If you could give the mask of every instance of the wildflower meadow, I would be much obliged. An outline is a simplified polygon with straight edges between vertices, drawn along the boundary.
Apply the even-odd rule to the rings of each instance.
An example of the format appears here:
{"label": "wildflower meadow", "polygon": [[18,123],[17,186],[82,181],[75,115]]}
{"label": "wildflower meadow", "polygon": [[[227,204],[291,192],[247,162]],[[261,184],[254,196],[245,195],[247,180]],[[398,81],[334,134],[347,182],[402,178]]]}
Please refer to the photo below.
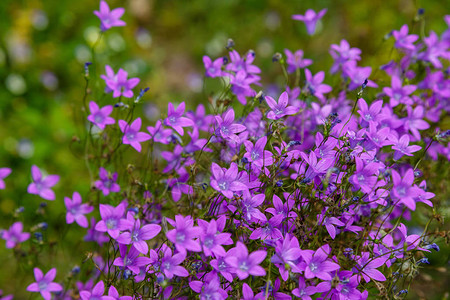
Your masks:
{"label": "wildflower meadow", "polygon": [[2,32],[0,46],[0,142],[0,299],[125,299],[340,299],[448,299],[449,228],[444,219],[449,216],[450,136],[450,16],[442,1],[393,1],[382,8],[345,1],[185,1],[103,0],[71,2],[35,1],[4,1],[0,6]]}

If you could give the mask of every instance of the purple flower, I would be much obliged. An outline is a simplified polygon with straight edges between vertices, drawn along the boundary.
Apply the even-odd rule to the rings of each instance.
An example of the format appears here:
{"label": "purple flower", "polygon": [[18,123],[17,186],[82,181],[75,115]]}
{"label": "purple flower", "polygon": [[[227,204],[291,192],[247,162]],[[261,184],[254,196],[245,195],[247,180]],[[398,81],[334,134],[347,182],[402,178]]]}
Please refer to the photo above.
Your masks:
{"label": "purple flower", "polygon": [[107,232],[112,238],[117,239],[122,228],[122,222],[121,220],[125,212],[126,206],[127,206],[126,202],[122,202],[117,207],[109,206],[111,205],[100,204],[99,208],[102,219],[95,225],[95,230],[102,232]]}
{"label": "purple flower", "polygon": [[33,194],[37,194],[44,199],[53,201],[55,198],[55,193],[50,188],[57,184],[60,178],[58,175],[49,175],[44,178],[40,170],[37,166],[33,165],[31,168],[31,172],[33,181],[28,187],[28,193]]}
{"label": "purple flower", "polygon": [[112,105],[108,105],[99,109],[99,106],[93,101],[92,100],[89,104],[90,111],[91,113],[87,118],[87,119],[101,129],[104,130],[106,125],[110,125],[115,123],[115,120],[111,117],[109,117],[113,109]]}
{"label": "purple flower", "polygon": [[124,21],[120,20],[126,9],[122,8],[117,8],[110,11],[110,9],[108,5],[105,1],[102,0],[100,3],[100,11],[94,11],[94,14],[100,19],[101,23],[101,29],[103,32],[111,28],[112,27],[116,27],[125,26],[126,24]]}
{"label": "purple flower", "polygon": [[332,74],[337,72],[342,66],[344,64],[349,61],[359,61],[360,59],[361,50],[357,48],[350,48],[349,43],[345,40],[341,40],[340,45],[332,44],[330,48],[330,55],[334,58],[334,63],[330,71]]}
{"label": "purple flower", "polygon": [[370,163],[365,166],[363,160],[358,157],[355,158],[356,165],[356,169],[354,174],[349,178],[349,182],[353,184],[355,190],[361,189],[365,193],[371,193],[375,186],[377,179],[376,173],[377,173],[379,167],[377,163]]}
{"label": "purple flower", "polygon": [[235,134],[245,131],[246,127],[243,125],[234,123],[235,113],[231,107],[225,114],[223,118],[219,116],[215,116],[217,124],[216,131],[216,135],[220,135],[223,139],[234,142],[239,144],[239,137]]}
{"label": "purple flower", "polygon": [[361,257],[357,258],[357,266],[355,266],[354,272],[360,272],[365,281],[368,282],[372,279],[379,281],[386,281],[386,277],[382,273],[375,268],[377,268],[385,264],[386,260],[385,256],[373,259],[370,258],[370,253],[364,252]]}
{"label": "purple flower", "polygon": [[246,246],[242,242],[237,242],[235,249],[234,254],[225,258],[226,262],[232,267],[233,267],[235,272],[241,281],[246,278],[250,275],[257,276],[265,276],[266,274],[265,269],[258,265],[266,258],[267,252],[262,250],[258,250],[253,252],[254,253],[249,254]]}
{"label": "purple flower", "polygon": [[[371,67],[358,67],[356,63],[356,61],[352,60],[343,64],[343,71],[344,77],[348,77],[351,81],[348,87],[350,89],[348,90],[353,90],[357,88],[360,88],[364,83],[366,79],[368,79],[371,73]],[[368,80],[367,87],[377,87],[379,86],[372,81],[373,80]]]}
{"label": "purple flower", "polygon": [[199,104],[197,107],[195,112],[191,111],[186,112],[187,117],[191,119],[194,123],[194,126],[199,130],[206,131],[204,132],[209,132],[212,124],[214,123],[214,117],[211,115],[206,115],[205,108],[203,104]]}
{"label": "purple flower", "polygon": [[129,245],[127,244],[132,244],[140,253],[144,254],[148,254],[148,245],[145,241],[152,239],[159,234],[161,230],[161,226],[154,224],[148,224],[141,227],[141,222],[139,218],[136,219],[133,213],[128,213],[126,220],[121,220],[121,230],[128,230],[120,234],[120,236],[116,239],[118,243]]}
{"label": "purple flower", "polygon": [[95,181],[94,185],[97,189],[102,190],[102,191],[105,196],[109,195],[110,192],[119,192],[120,190],[120,186],[116,183],[118,175],[118,173],[117,172],[111,175],[102,167],[100,167],[99,174],[100,180]]}
{"label": "purple flower", "polygon": [[275,250],[275,254],[271,257],[271,262],[275,264],[279,269],[280,275],[285,282],[289,276],[289,271],[292,270],[296,273],[301,273],[297,266],[297,260],[301,257],[302,251],[299,246],[299,242],[295,236],[291,238],[288,233],[282,241],[280,240],[276,242]]}
{"label": "purple flower", "polygon": [[164,144],[169,144],[170,142],[170,137],[172,134],[172,130],[163,128],[161,120],[158,120],[155,125],[155,127],[146,127],[149,132],[154,142],[156,142]]}
{"label": "purple flower", "polygon": [[238,191],[243,191],[248,190],[247,186],[241,182],[237,180],[238,173],[238,169],[237,164],[233,162],[228,170],[219,166],[215,163],[211,164],[212,175],[210,183],[212,187],[216,190],[220,192],[226,197],[230,199],[233,197],[233,192]]}
{"label": "purple flower", "polygon": [[312,286],[307,286],[303,277],[299,277],[299,286],[293,290],[292,289],[292,294],[297,297],[301,298],[303,300],[311,300],[312,298],[310,296],[316,293],[317,293],[317,291],[316,287]]}
{"label": "purple flower", "polygon": [[225,215],[216,220],[212,219],[209,223],[201,219],[197,220],[199,225],[202,230],[200,237],[203,252],[206,256],[210,256],[213,254],[216,256],[225,256],[226,253],[222,245],[228,245],[233,244],[230,233],[224,233],[220,232],[224,229],[226,219]]}
{"label": "purple flower", "polygon": [[331,86],[322,83],[326,74],[322,71],[318,72],[317,74],[313,76],[311,72],[307,69],[305,69],[306,83],[306,87],[310,92],[310,94],[318,98],[323,102],[325,102],[325,98],[323,94],[328,93],[332,90]]}
{"label": "purple flower", "polygon": [[312,64],[313,61],[310,59],[304,59],[303,56],[304,54],[302,50],[298,50],[293,54],[290,50],[286,49],[285,48],[285,53],[287,57],[286,62],[288,64],[287,71],[288,73],[292,73],[296,71],[297,69],[301,69],[306,67]]}
{"label": "purple flower", "polygon": [[393,107],[397,106],[399,104],[412,105],[413,103],[412,99],[408,96],[416,90],[416,86],[412,85],[407,85],[403,87],[402,88],[402,83],[399,77],[395,76],[393,76],[391,80],[391,86],[393,87],[387,87],[383,88],[383,92],[388,96],[390,97],[390,106]]}
{"label": "purple flower", "polygon": [[0,231],[1,237],[2,239],[6,240],[6,248],[12,248],[16,246],[16,245],[25,241],[29,239],[31,233],[23,232],[23,223],[21,222],[16,222],[8,229],[10,230],[4,230]]}
{"label": "purple flower", "polygon": [[368,127],[370,121],[371,122],[378,122],[381,118],[380,112],[383,105],[383,101],[381,100],[376,101],[371,104],[369,108],[366,102],[362,97],[358,101],[358,105],[360,109],[358,112],[360,115],[360,125],[363,127]]}
{"label": "purple flower", "polygon": [[422,119],[424,116],[424,107],[420,105],[413,109],[411,106],[407,106],[406,108],[408,115],[404,120],[403,118],[404,124],[404,128],[405,130],[409,130],[416,139],[416,140],[420,140],[421,139],[420,135],[419,130],[424,130],[429,128],[430,126],[427,122]]}
{"label": "purple flower", "polygon": [[313,179],[317,176],[326,172],[334,163],[334,158],[323,158],[319,161],[318,162],[317,157],[314,152],[310,152],[309,156],[303,152],[300,153],[301,156],[309,166],[305,173],[305,181],[308,182]]}
{"label": "purple flower", "polygon": [[127,98],[133,97],[132,89],[140,82],[140,78],[132,78],[128,79],[128,73],[122,69],[119,69],[118,73],[114,74],[113,70],[108,66],[106,66],[107,75],[101,75],[101,78],[104,79],[108,88],[107,91],[113,91],[113,97],[116,98],[123,96]]}
{"label": "purple flower", "polygon": [[291,17],[295,20],[303,21],[307,27],[307,31],[309,35],[313,35],[315,31],[316,27],[316,23],[324,16],[328,9],[324,9],[317,13],[313,10],[312,9],[308,9],[305,14],[306,15],[294,15]]}
{"label": "purple flower", "polygon": [[186,256],[186,252],[175,253],[172,257],[172,251],[165,243],[161,248],[160,253],[163,253],[163,256],[161,260],[160,271],[165,274],[171,280],[174,276],[185,277],[189,276],[188,271],[183,267],[179,265],[185,260]]}
{"label": "purple flower", "polygon": [[96,222],[95,218],[93,216],[91,219],[91,226],[88,230],[87,233],[84,238],[84,241],[89,241],[96,242],[98,243],[100,247],[105,243],[109,241],[109,239],[106,235],[99,231],[95,230]]}
{"label": "purple flower", "polygon": [[273,161],[273,155],[270,151],[264,150],[267,142],[267,136],[264,136],[258,140],[254,145],[248,140],[244,142],[245,147],[247,152],[243,156],[250,162],[260,169],[264,166],[268,166],[272,165]]}
{"label": "purple flower", "polygon": [[267,119],[277,120],[287,115],[293,115],[298,112],[298,108],[293,106],[288,106],[288,102],[289,98],[288,94],[285,90],[280,96],[277,103],[272,97],[268,96],[265,97],[267,103],[271,109],[267,115]]}
{"label": "purple flower", "polygon": [[148,140],[152,137],[150,135],[144,132],[139,132],[142,123],[141,118],[137,118],[137,119],[133,121],[130,126],[126,121],[122,120],[119,120],[119,126],[121,130],[124,134],[123,139],[123,144],[129,144],[139,152],[141,152],[142,147],[140,143]]}
{"label": "purple flower", "polygon": [[256,93],[250,86],[251,84],[255,84],[259,81],[259,77],[255,75],[250,75],[244,70],[239,70],[235,75],[229,74],[231,87],[231,91],[235,94],[238,100],[241,104],[245,105],[247,101],[245,97],[252,97],[256,95]]}
{"label": "purple flower", "polygon": [[5,184],[3,180],[5,178],[13,171],[9,168],[0,168],[0,189],[4,189],[5,188]]}
{"label": "purple flower", "polygon": [[11,300],[13,299],[13,295],[4,295],[2,290],[0,288],[0,299],[3,300]]}
{"label": "purple flower", "polygon": [[88,291],[86,290],[80,291],[80,296],[82,300],[115,300],[114,297],[108,296],[103,296],[105,290],[105,286],[102,280],[96,284],[92,290],[93,291]]}
{"label": "purple flower", "polygon": [[42,271],[38,268],[34,268],[34,274],[36,281],[27,287],[27,291],[34,292],[40,292],[42,296],[45,300],[50,300],[52,297],[51,292],[59,292],[63,290],[63,288],[60,284],[53,282],[56,275],[56,271],[55,267],[50,270],[44,275]]}
{"label": "purple flower", "polygon": [[93,211],[93,207],[87,204],[82,204],[82,198],[78,192],[74,192],[73,195],[72,200],[67,197],[63,198],[67,209],[66,220],[67,224],[72,224],[75,220],[81,227],[88,228],[88,223],[87,218],[83,215],[89,213]]}
{"label": "purple flower", "polygon": [[124,244],[119,244],[120,257],[118,257],[114,260],[113,265],[117,266],[122,268],[131,270],[135,274],[140,274],[140,267],[148,266],[151,262],[151,258],[143,256],[139,256],[141,252],[136,249],[133,245],[132,245],[127,253],[127,246]]}
{"label": "purple flower", "polygon": [[210,261],[210,264],[214,270],[220,273],[224,278],[230,282],[234,281],[233,280],[233,275],[231,274],[233,270],[233,268],[225,261],[226,257],[231,256],[232,256],[235,251],[235,248],[229,249],[225,256],[218,256],[218,258]]}
{"label": "purple flower", "polygon": [[166,233],[166,237],[175,245],[176,249],[180,252],[186,252],[186,250],[197,252],[201,252],[202,250],[198,240],[197,239],[202,233],[202,229],[199,227],[193,225],[194,222],[191,216],[184,217],[181,215],[175,215],[175,221],[169,222],[176,228],[171,230]]}
{"label": "purple flower", "polygon": [[301,268],[304,269],[305,278],[309,279],[316,278],[316,277],[323,280],[332,280],[330,273],[339,269],[340,267],[339,265],[327,259],[328,256],[331,250],[328,245],[324,245],[315,252],[311,250],[306,250],[302,252],[302,256],[304,260],[300,265]]}
{"label": "purple flower", "polygon": [[201,300],[213,299],[216,300],[225,300],[228,296],[227,292],[220,287],[220,281],[217,275],[207,276],[204,280],[204,282],[200,281],[189,281],[189,285],[193,291],[200,294],[199,296]]}
{"label": "purple flower", "polygon": [[265,194],[257,194],[252,197],[248,196],[244,196],[244,198],[241,202],[243,218],[248,221],[250,222],[254,220],[266,221],[266,216],[256,207],[258,207],[263,203],[265,198]]}
{"label": "purple flower", "polygon": [[409,156],[413,156],[412,152],[413,153],[419,151],[422,147],[417,145],[413,145],[409,146],[409,142],[410,140],[409,135],[405,134],[400,137],[398,140],[395,136],[391,136],[390,139],[394,144],[393,143],[392,149],[395,150],[393,158],[395,159],[393,160],[398,160],[404,155]]}
{"label": "purple flower", "polygon": [[399,201],[410,209],[414,211],[416,207],[416,204],[414,198],[420,194],[420,189],[417,187],[412,185],[414,181],[414,171],[410,167],[406,172],[403,178],[401,178],[399,173],[393,169],[392,172],[392,177],[393,187],[390,194],[391,198],[395,201]]}
{"label": "purple flower", "polygon": [[194,126],[194,122],[190,119],[183,116],[185,109],[185,102],[182,102],[175,111],[173,104],[169,101],[168,108],[168,115],[164,122],[165,126],[170,126],[182,136],[184,135],[184,132],[183,127],[189,127]]}
{"label": "purple flower", "polygon": [[134,298],[131,296],[122,296],[120,297],[118,292],[116,288],[115,287],[111,285],[108,291],[108,296],[112,297],[115,300],[131,300]]}
{"label": "purple flower", "polygon": [[418,35],[411,34],[413,35],[408,35],[408,24],[407,26],[406,24],[401,27],[400,31],[393,30],[392,34],[396,41],[395,42],[394,47],[396,48],[408,50],[415,50],[415,46],[412,44],[419,38]]}
{"label": "purple flower", "polygon": [[206,70],[205,75],[207,77],[211,77],[211,78],[224,76],[223,75],[222,68],[224,61],[225,60],[221,57],[212,62],[209,56],[203,56],[203,62]]}

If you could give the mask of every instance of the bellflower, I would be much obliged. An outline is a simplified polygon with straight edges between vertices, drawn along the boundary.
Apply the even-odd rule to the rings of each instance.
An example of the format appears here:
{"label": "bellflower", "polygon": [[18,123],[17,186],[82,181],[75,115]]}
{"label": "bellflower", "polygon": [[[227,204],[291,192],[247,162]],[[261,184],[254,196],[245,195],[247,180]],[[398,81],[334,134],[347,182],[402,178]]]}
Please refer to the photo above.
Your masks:
{"label": "bellflower", "polygon": [[293,54],[290,50],[286,49],[285,48],[286,60],[287,65],[288,63],[287,71],[288,73],[292,73],[296,71],[297,69],[301,69],[306,67],[312,64],[313,61],[310,59],[303,58],[304,54],[302,50],[298,50]]}
{"label": "bellflower", "polygon": [[192,290],[199,294],[200,300],[205,300],[209,299],[220,300],[227,299],[228,295],[226,291],[220,287],[220,278],[216,275],[211,276],[207,276],[204,281],[205,282],[199,281],[190,281],[189,284]]}
{"label": "bellflower", "polygon": [[394,160],[398,160],[404,155],[409,156],[413,156],[412,152],[413,153],[419,151],[422,147],[417,145],[413,145],[409,146],[409,142],[410,140],[409,135],[405,134],[406,135],[402,135],[398,140],[395,136],[391,136],[390,139],[393,143],[392,149],[395,150],[395,151],[393,156]]}
{"label": "bellflower", "polygon": [[201,227],[193,226],[194,220],[189,216],[184,217],[181,215],[175,215],[175,222],[169,222],[176,228],[171,230],[166,233],[166,237],[173,243],[178,251],[182,252],[186,252],[186,250],[197,252],[201,252],[202,250],[199,242],[197,238],[203,233]]}
{"label": "bellflower", "polygon": [[10,168],[0,168],[0,189],[4,189],[5,188],[5,184],[3,179],[7,177],[12,171]]}
{"label": "bellflower", "polygon": [[220,232],[224,229],[226,219],[225,215],[216,220],[212,219],[209,223],[201,219],[197,220],[199,225],[202,230],[200,237],[201,244],[203,252],[206,256],[210,256],[213,254],[216,256],[225,256],[226,253],[222,245],[228,245],[233,244],[230,233],[224,233]]}
{"label": "bellflower", "polygon": [[226,197],[230,199],[233,197],[233,192],[238,191],[243,191],[248,190],[247,186],[241,182],[237,180],[238,172],[238,168],[235,162],[231,163],[229,170],[222,168],[218,165],[216,163],[212,163],[211,169],[212,171],[212,176],[210,180],[211,187],[220,192]]}
{"label": "bellflower", "polygon": [[141,118],[137,118],[137,119],[133,121],[130,126],[126,121],[122,120],[119,120],[119,126],[121,130],[124,134],[123,139],[123,144],[129,144],[139,152],[141,152],[142,147],[140,143],[148,140],[152,137],[150,135],[144,132],[139,132],[142,123]]}
{"label": "bellflower", "polygon": [[140,78],[132,78],[128,79],[128,73],[124,70],[120,68],[117,74],[114,74],[113,70],[108,66],[106,67],[107,75],[102,75],[101,78],[104,79],[109,91],[113,91],[113,98],[117,98],[121,96],[128,98],[133,97],[132,89],[140,82]]}
{"label": "bellflower", "polygon": [[259,80],[259,76],[250,75],[243,70],[239,70],[235,75],[231,74],[227,75],[230,77],[231,90],[236,96],[239,102],[244,105],[247,103],[246,97],[252,97],[256,96],[256,92],[249,86],[252,84],[256,84]]}
{"label": "bellflower", "polygon": [[289,234],[284,237],[283,241],[279,240],[276,243],[275,250],[275,254],[271,258],[271,262],[275,264],[279,269],[280,275],[285,282],[289,276],[289,271],[293,270],[292,271],[296,273],[301,273],[297,266],[297,260],[301,257],[302,251],[299,246],[299,242],[295,236],[291,238]]}
{"label": "bellflower", "polygon": [[268,166],[272,165],[273,161],[273,155],[270,151],[264,150],[267,142],[267,136],[264,136],[257,141],[256,141],[255,145],[248,140],[244,142],[245,147],[247,152],[244,154],[244,158],[247,158],[248,162],[250,162],[260,169],[264,166]]}
{"label": "bellflower", "polygon": [[146,241],[152,239],[159,234],[161,230],[161,226],[156,224],[148,224],[141,227],[141,222],[139,218],[135,218],[133,213],[129,212],[127,215],[127,219],[121,221],[121,230],[125,230],[116,239],[118,243],[129,245],[127,244],[132,244],[136,249],[138,251],[144,255],[148,253],[148,245]]}
{"label": "bellflower", "polygon": [[67,224],[72,224],[75,220],[81,227],[88,228],[88,223],[87,219],[84,215],[89,213],[93,211],[93,207],[87,204],[82,204],[82,198],[78,192],[74,192],[72,199],[65,197],[64,200],[67,209],[66,220]]}
{"label": "bellflower", "polygon": [[60,284],[53,282],[56,276],[56,271],[55,267],[50,270],[44,275],[42,271],[38,268],[34,268],[34,274],[36,281],[27,287],[27,291],[34,292],[40,292],[42,296],[45,300],[50,300],[52,297],[51,292],[59,292],[63,290],[63,288]]}
{"label": "bellflower", "polygon": [[106,125],[110,125],[115,123],[115,120],[111,117],[109,117],[109,116],[113,110],[113,106],[112,105],[108,105],[101,108],[93,101],[92,100],[89,104],[90,111],[91,113],[87,118],[88,120],[101,129],[104,130]]}
{"label": "bellflower", "polygon": [[120,20],[126,9],[122,8],[118,8],[111,10],[106,2],[102,0],[100,3],[100,10],[98,11],[94,11],[94,14],[99,18],[101,22],[101,26],[100,27],[103,32],[111,28],[112,27],[116,27],[125,26],[126,24],[124,21]]}
{"label": "bellflower", "polygon": [[402,83],[399,77],[393,76],[391,80],[391,87],[387,87],[383,88],[383,92],[390,97],[390,106],[393,107],[397,106],[399,104],[412,105],[413,102],[409,95],[413,93],[416,89],[416,86],[410,85],[402,86]]}
{"label": "bellflower", "polygon": [[325,72],[321,71],[317,73],[317,74],[313,76],[310,70],[306,69],[305,68],[306,83],[306,87],[310,92],[310,94],[316,97],[322,101],[323,102],[325,102],[325,98],[323,94],[331,92],[332,88],[328,85],[326,84],[322,84],[323,81],[325,76]]}
{"label": "bellflower", "polygon": [[277,120],[287,115],[293,115],[298,112],[298,108],[293,106],[288,106],[288,101],[289,97],[287,92],[285,90],[280,96],[278,100],[278,104],[272,97],[266,95],[265,99],[267,103],[271,109],[267,115],[267,119]]}
{"label": "bellflower", "polygon": [[60,176],[58,175],[49,175],[43,178],[41,171],[37,166],[33,165],[31,168],[31,173],[33,181],[28,187],[28,193],[32,194],[36,194],[44,199],[53,201],[55,198],[55,193],[51,189],[54,185],[58,183]]}
{"label": "bellflower", "polygon": [[222,67],[224,63],[224,59],[222,57],[217,59],[212,62],[211,58],[207,56],[203,56],[203,61],[205,69],[206,69],[205,76],[208,77],[214,78],[223,76]]}
{"label": "bellflower", "polygon": [[118,257],[114,260],[113,265],[117,266],[122,268],[131,270],[135,274],[140,274],[140,267],[148,266],[151,262],[151,258],[143,256],[139,256],[141,252],[136,249],[133,245],[132,245],[127,253],[127,246],[124,244],[119,244],[120,257]]}
{"label": "bellflower", "polygon": [[316,287],[312,286],[307,286],[303,277],[299,277],[299,284],[297,289],[296,287],[293,291],[292,289],[292,294],[297,297],[298,297],[303,300],[311,300],[312,298],[310,296],[316,293],[317,293],[317,291]]}
{"label": "bellflower", "polygon": [[381,117],[380,112],[383,105],[383,101],[381,100],[376,101],[371,104],[369,109],[369,107],[366,102],[362,97],[358,101],[358,107],[361,109],[357,110],[361,117],[360,118],[360,125],[363,127],[368,127],[370,121],[371,122],[377,122],[379,121]]}
{"label": "bellflower", "polygon": [[216,131],[216,135],[220,135],[223,139],[231,141],[235,143],[239,143],[239,139],[236,133],[242,132],[246,130],[245,126],[240,124],[234,123],[235,113],[232,108],[225,113],[223,118],[223,120],[221,116],[215,116],[217,124]]}
{"label": "bellflower", "polygon": [[169,102],[168,107],[168,115],[166,119],[164,120],[164,124],[171,127],[176,131],[183,137],[184,133],[183,127],[189,127],[194,126],[194,122],[190,119],[183,116],[185,109],[185,102],[183,102],[178,106],[176,110],[171,102]]}
{"label": "bellflower", "polygon": [[86,290],[80,291],[80,296],[82,300],[115,300],[114,297],[110,296],[103,295],[105,290],[104,282],[101,280],[96,284],[92,290],[93,291],[88,291]]}
{"label": "bellflower", "polygon": [[186,256],[186,252],[175,253],[172,257],[172,251],[167,245],[163,244],[160,251],[163,255],[161,261],[160,270],[167,278],[171,279],[175,276],[184,277],[190,276],[189,275],[188,271],[183,267],[179,265],[185,260]]}
{"label": "bellflower", "polygon": [[349,61],[359,61],[360,59],[361,50],[357,48],[350,48],[349,43],[345,40],[341,40],[340,45],[332,44],[330,47],[330,55],[334,58],[334,63],[330,71],[332,74],[337,72],[341,68],[343,64]]}
{"label": "bellflower", "polygon": [[127,205],[126,202],[122,202],[116,207],[104,204],[100,204],[99,208],[102,219],[95,225],[95,230],[102,232],[107,232],[112,238],[117,239],[122,229],[122,222],[123,224],[122,217],[124,216],[125,210]]}
{"label": "bellflower", "polygon": [[411,106],[407,106],[406,108],[408,115],[404,120],[403,118],[404,124],[404,129],[410,131],[416,140],[420,140],[421,138],[419,131],[420,130],[424,130],[429,128],[430,126],[424,119],[423,121],[424,113],[424,107],[420,105],[413,109]]}
{"label": "bellflower", "polygon": [[84,241],[89,241],[96,242],[98,243],[101,248],[103,244],[109,241],[109,238],[102,232],[95,230],[96,222],[96,220],[93,216],[91,219],[91,226],[87,231],[86,235],[84,237]]}
{"label": "bellflower", "polygon": [[361,275],[367,283],[372,279],[379,281],[385,281],[386,277],[382,273],[375,268],[377,268],[385,264],[386,258],[381,257],[377,258],[370,258],[370,253],[366,252],[362,252],[364,253],[356,260],[357,264],[354,269],[354,272],[360,273],[360,277]]}
{"label": "bellflower", "polygon": [[408,35],[408,25],[404,24],[399,31],[395,30],[392,33],[392,34],[396,41],[395,42],[394,47],[397,48],[407,50],[412,50],[416,49],[413,43],[418,40],[419,36],[414,34],[410,35]]}
{"label": "bellflower", "polygon": [[237,242],[235,249],[234,255],[225,258],[226,262],[235,269],[235,272],[241,281],[246,278],[250,275],[257,276],[265,276],[266,274],[265,269],[258,265],[266,258],[267,252],[262,250],[258,250],[253,252],[254,253],[249,254],[246,246],[242,242]]}
{"label": "bellflower", "polygon": [[391,198],[395,201],[399,201],[410,209],[414,211],[416,207],[415,199],[413,198],[420,194],[420,190],[417,186],[412,187],[414,180],[414,174],[413,169],[408,169],[402,179],[400,175],[396,170],[392,170],[392,177],[393,187],[390,194]]}
{"label": "bellflower", "polygon": [[117,290],[114,286],[111,285],[108,291],[108,296],[112,297],[115,300],[133,300],[133,297],[131,296],[119,296],[119,294]]}
{"label": "bellflower", "polygon": [[7,230],[0,230],[0,235],[2,239],[6,240],[6,248],[12,248],[21,243],[29,239],[30,238],[30,234],[31,233],[23,232],[23,223],[21,222],[16,222]]}
{"label": "bellflower", "polygon": [[118,177],[118,173],[116,172],[111,175],[102,167],[100,167],[99,172],[99,176],[100,180],[95,181],[94,184],[97,189],[102,191],[105,196],[109,195],[110,192],[118,192],[120,191],[120,187],[116,182]]}
{"label": "bellflower", "polygon": [[307,31],[309,35],[313,35],[315,31],[317,22],[324,16],[327,11],[327,9],[320,10],[318,14],[313,10],[312,9],[308,9],[305,14],[306,15],[294,15],[293,14],[292,19],[304,22],[307,28]]}
{"label": "bellflower", "polygon": [[316,277],[323,280],[332,280],[330,273],[339,269],[340,267],[339,265],[327,259],[328,256],[331,250],[328,245],[324,245],[314,252],[315,251],[310,250],[306,250],[302,252],[302,256],[304,260],[299,267],[304,269],[305,278],[309,279],[316,278]]}
{"label": "bellflower", "polygon": [[150,127],[152,126],[147,127],[148,132],[149,131],[151,138],[155,142],[161,143],[164,144],[169,144],[170,142],[170,137],[172,134],[172,130],[170,129],[165,129],[162,125],[162,124],[161,120],[158,120],[155,125],[155,127]]}

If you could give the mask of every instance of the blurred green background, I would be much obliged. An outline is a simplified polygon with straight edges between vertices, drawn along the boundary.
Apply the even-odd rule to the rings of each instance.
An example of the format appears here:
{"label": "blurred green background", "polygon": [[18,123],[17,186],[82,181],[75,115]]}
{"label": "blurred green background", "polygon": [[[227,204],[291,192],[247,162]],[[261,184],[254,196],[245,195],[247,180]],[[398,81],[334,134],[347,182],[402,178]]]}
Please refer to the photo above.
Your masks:
{"label": "blurred green background", "polygon": [[[381,0],[365,1],[331,0],[301,1],[256,0],[216,0],[162,1],[140,0],[117,1],[109,0],[110,8],[124,7],[126,27],[112,28],[104,34],[96,49],[96,64],[91,67],[91,82],[96,89],[88,100],[99,100],[104,84],[97,76],[104,73],[104,64],[110,64],[116,72],[121,66],[133,77],[142,78],[138,88],[151,87],[144,97],[145,104],[139,107],[145,117],[144,125],[149,126],[166,111],[167,101],[186,102],[190,110],[198,103],[207,103],[207,91],[215,80],[208,79],[204,85],[202,55],[208,55],[214,59],[226,54],[225,46],[228,38],[234,39],[238,51],[242,54],[252,48],[256,53],[255,64],[263,68],[262,79],[264,90],[272,83],[283,83],[283,76],[279,66],[272,63],[272,55],[287,48],[293,51],[303,49],[307,58],[314,59],[311,71],[329,70],[332,60],[328,52],[330,45],[345,39],[354,47],[362,49],[360,66],[372,66],[373,71],[389,61],[393,40],[383,40],[386,34],[406,23],[418,34],[427,34],[431,29],[440,34],[446,27],[443,17],[450,7],[446,1]],[[80,143],[76,140],[83,137],[85,128],[74,123],[81,115],[81,102],[84,92],[84,62],[93,61],[91,49],[99,34],[99,19],[92,13],[99,8],[99,1],[85,0],[1,0],[0,6],[0,167],[11,167],[14,171],[6,180],[7,189],[0,191],[0,228],[9,228],[13,221],[13,210],[22,205],[26,211],[18,217],[25,225],[26,230],[40,222],[46,221],[50,227],[44,236],[55,244],[38,256],[40,266],[58,267],[57,279],[64,278],[73,266],[82,262],[87,251],[92,251],[96,247],[79,242],[86,231],[73,224],[62,242],[60,238],[67,229],[63,197],[72,195],[75,190],[88,198],[90,182],[86,167],[80,155]],[[24,289],[33,279],[30,270],[33,262],[5,248],[2,240],[0,244],[0,289],[17,295],[17,300],[28,296]],[[430,255],[431,266],[427,266],[426,274],[418,278],[417,287],[410,297],[445,298],[448,257],[448,247],[439,253]],[[49,202],[44,214],[36,214],[41,199],[26,193],[32,163],[52,174],[61,174],[61,180],[55,189],[57,197],[54,202]],[[291,15],[304,13],[309,8],[317,10],[328,7],[328,12],[319,24],[314,36],[307,36],[304,24],[291,19]],[[423,28],[413,22],[419,8],[425,9]],[[102,100],[102,105],[116,103],[110,95]],[[384,80],[380,71],[379,82]]]}

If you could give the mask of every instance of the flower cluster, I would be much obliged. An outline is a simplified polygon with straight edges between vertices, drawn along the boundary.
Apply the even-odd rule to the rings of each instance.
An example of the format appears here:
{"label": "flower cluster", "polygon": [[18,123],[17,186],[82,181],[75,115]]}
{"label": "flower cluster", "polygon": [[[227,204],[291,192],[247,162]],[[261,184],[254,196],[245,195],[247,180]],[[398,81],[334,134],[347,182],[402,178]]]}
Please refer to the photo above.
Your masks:
{"label": "flower cluster", "polygon": [[[440,36],[433,32],[421,40],[405,26],[392,33],[393,44],[402,56],[381,67],[388,80],[371,77],[372,68],[358,66],[362,52],[344,40],[329,47],[333,62],[330,72],[340,84],[329,86],[325,71],[315,70],[313,60],[303,58],[303,50],[285,51],[286,58],[277,59],[287,76],[296,76],[295,85],[280,86],[276,97],[256,90],[261,84],[260,69],[254,63],[256,56],[252,50],[241,56],[230,41],[228,56],[215,59],[203,57],[206,77],[223,79],[225,91],[211,100],[213,114],[207,114],[205,106],[199,105],[195,112],[186,110],[186,103],[169,103],[167,113],[145,132],[140,130],[145,120],[133,117],[144,90],[133,100],[113,105],[114,98],[132,98],[139,78],[128,79],[128,73],[121,68],[116,75],[108,64],[103,78],[106,95],[112,92],[109,102],[100,109],[101,100],[91,101],[84,118],[101,130],[100,137],[89,129],[85,144],[87,166],[95,165],[99,171],[98,180],[92,179],[92,190],[82,197],[77,191],[65,199],[67,224],[76,223],[88,231],[84,239],[92,248],[88,258],[92,263],[73,268],[67,281],[62,276],[56,284],[56,268],[44,275],[37,265],[34,269],[35,282],[28,286],[27,291],[40,293],[46,299],[51,299],[54,292],[56,299],[176,299],[290,299],[294,296],[303,299],[366,299],[375,292],[391,300],[401,296],[421,264],[427,262],[426,253],[440,248],[425,234],[412,233],[404,224],[413,211],[435,206],[434,194],[428,190],[417,169],[424,160],[450,160],[449,133],[439,131],[441,116],[450,112],[450,81],[443,65],[450,57],[450,28]],[[57,175],[46,175],[33,164],[28,192],[49,200],[63,200],[51,189],[61,178]],[[0,233],[8,248],[19,249],[31,236],[22,230],[29,224],[18,221]],[[126,24],[120,19],[124,9],[111,9],[101,0],[100,11],[94,13],[101,19],[101,31]],[[303,15],[294,15],[293,19],[305,22],[309,34],[313,34],[318,20],[325,15],[326,9],[316,13],[310,9]],[[0,189],[5,188],[4,180],[12,171],[3,167],[0,171]],[[128,161],[130,146],[139,152],[130,151],[141,158],[136,165]],[[90,223],[85,215],[95,213]],[[81,273],[76,282],[70,280]]]}

